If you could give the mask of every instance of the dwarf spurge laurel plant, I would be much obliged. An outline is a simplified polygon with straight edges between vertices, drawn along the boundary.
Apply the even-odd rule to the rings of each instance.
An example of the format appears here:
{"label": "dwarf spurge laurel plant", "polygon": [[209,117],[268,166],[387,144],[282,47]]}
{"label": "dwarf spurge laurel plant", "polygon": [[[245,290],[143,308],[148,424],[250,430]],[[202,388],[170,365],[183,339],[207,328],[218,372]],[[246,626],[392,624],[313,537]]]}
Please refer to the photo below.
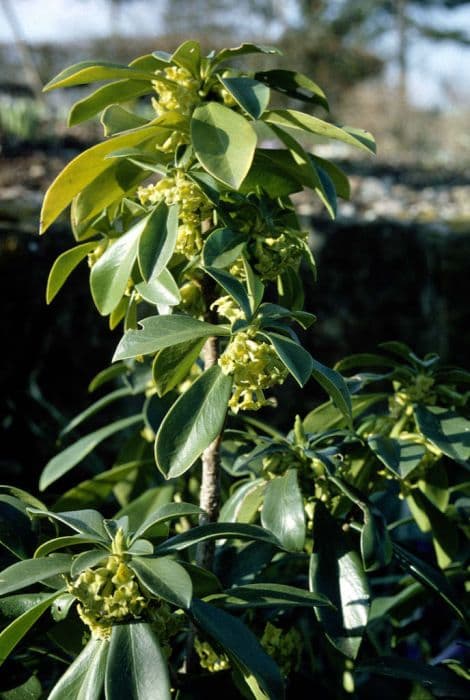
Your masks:
{"label": "dwarf spurge laurel plant", "polygon": [[[402,679],[397,697],[467,697],[467,673],[452,649],[444,665],[425,664],[442,651],[426,643],[428,612],[436,606],[450,619],[441,644],[462,636],[468,623],[463,598],[468,560],[469,373],[442,365],[435,354],[421,359],[402,343],[384,343],[380,353],[347,357],[334,370],[317,361],[300,342],[316,318],[304,309],[303,276],[316,274],[307,234],[298,219],[290,196],[308,187],[334,218],[337,198],[350,196],[347,178],[335,164],[312,153],[319,138],[331,138],[373,153],[372,135],[354,128],[337,127],[309,112],[328,105],[323,91],[307,77],[289,70],[243,71],[234,65],[246,54],[275,55],[276,49],[248,44],[203,55],[198,42],[186,41],[171,55],[157,51],[124,65],[89,61],[67,68],[46,86],[46,90],[99,82],[106,83],[74,105],[68,119],[72,126],[99,114],[106,138],[74,159],[53,182],[44,199],[40,229],[44,234],[69,205],[75,245],[56,259],[48,279],[47,300],[51,302],[77,265],[89,261],[91,297],[99,313],[123,331],[111,365],[91,380],[90,392],[113,387],[63,428],[62,440],[113,404],[119,418],[85,434],[50,460],[38,483],[49,506],[17,488],[5,486],[0,491],[1,536],[7,562],[0,576],[0,612],[6,623],[0,635],[0,657],[11,669],[11,697],[154,700],[197,698],[222,690],[229,697],[265,698],[302,697],[314,687],[322,698],[379,697],[382,676]],[[290,375],[300,387],[315,380],[331,398],[296,422],[286,436],[251,413],[276,404],[276,395]],[[89,472],[89,478],[59,494],[60,482],[104,441],[112,437],[121,447],[114,464]],[[128,105],[147,97],[155,115],[145,119]],[[286,100],[305,103],[309,111],[283,107]]]}

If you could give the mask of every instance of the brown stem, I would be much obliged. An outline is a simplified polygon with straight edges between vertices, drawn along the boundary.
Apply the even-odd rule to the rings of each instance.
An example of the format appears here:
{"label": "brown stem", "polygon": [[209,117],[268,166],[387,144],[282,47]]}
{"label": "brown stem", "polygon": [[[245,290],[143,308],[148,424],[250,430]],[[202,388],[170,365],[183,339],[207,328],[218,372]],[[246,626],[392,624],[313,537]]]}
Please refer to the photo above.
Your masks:
{"label": "brown stem", "polygon": [[[219,434],[216,438],[204,451],[202,457],[202,474],[200,494],[200,507],[204,512],[199,519],[200,525],[216,522],[218,518],[220,506],[220,448],[223,434]],[[196,564],[211,570],[213,562],[215,545],[213,541],[199,543],[196,553]],[[219,355],[217,337],[209,337],[204,347],[204,368],[208,369],[217,363]]]}

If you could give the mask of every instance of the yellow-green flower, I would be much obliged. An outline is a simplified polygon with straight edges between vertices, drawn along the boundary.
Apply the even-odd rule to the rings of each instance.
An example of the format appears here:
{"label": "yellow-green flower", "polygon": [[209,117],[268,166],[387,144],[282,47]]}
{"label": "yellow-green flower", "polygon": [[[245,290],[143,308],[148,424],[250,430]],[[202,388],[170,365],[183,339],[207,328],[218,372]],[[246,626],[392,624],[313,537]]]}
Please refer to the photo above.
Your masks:
{"label": "yellow-green flower", "polygon": [[199,657],[200,666],[211,672],[217,672],[230,668],[230,662],[226,654],[218,654],[208,642],[203,642],[197,638],[195,640],[194,647]]}
{"label": "yellow-green flower", "polygon": [[288,677],[293,671],[297,671],[300,667],[301,654],[302,648],[302,641],[299,632],[293,627],[285,631],[269,622],[266,625],[263,635],[260,641],[261,645],[265,650],[276,662],[284,676]]}
{"label": "yellow-green flower", "polygon": [[236,414],[240,410],[256,410],[266,405],[273,405],[273,400],[264,398],[264,390],[283,383],[287,375],[287,370],[278,357],[273,347],[267,342],[256,340],[256,332],[253,328],[246,331],[240,331],[232,339],[218,362],[224,374],[233,376],[233,392],[228,404]]}

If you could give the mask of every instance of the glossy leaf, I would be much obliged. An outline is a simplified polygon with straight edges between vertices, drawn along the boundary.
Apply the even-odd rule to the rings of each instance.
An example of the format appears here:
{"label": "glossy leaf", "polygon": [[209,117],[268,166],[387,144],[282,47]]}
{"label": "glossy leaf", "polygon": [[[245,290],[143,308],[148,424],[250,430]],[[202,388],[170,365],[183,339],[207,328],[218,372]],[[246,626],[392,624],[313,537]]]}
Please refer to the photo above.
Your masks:
{"label": "glossy leaf", "polygon": [[112,361],[133,358],[140,355],[151,354],[164,348],[199,338],[206,338],[210,336],[226,336],[231,334],[226,326],[210,324],[196,319],[188,315],[178,314],[154,316],[139,320],[140,329],[127,331],[119,343]]}
{"label": "glossy leaf", "polygon": [[171,56],[171,62],[189,71],[195,78],[200,79],[201,54],[201,48],[199,42],[192,40],[188,40],[179,46]]}
{"label": "glossy leaf", "polygon": [[71,202],[73,198],[102,173],[113,165],[111,161],[105,160],[106,156],[122,147],[133,146],[157,135],[159,129],[158,125],[153,124],[146,127],[139,128],[131,132],[114,137],[96,145],[82,153],[70,162],[55,179],[49,188],[45,196],[42,207],[40,232],[44,233],[54,221]]}
{"label": "glossy leaf", "polygon": [[443,513],[418,489],[412,489],[407,500],[407,501],[421,531],[431,531],[438,564],[441,568],[445,568],[451,564],[457,554],[458,546],[458,532],[455,524]]}
{"label": "glossy leaf", "polygon": [[192,597],[192,584],[190,576],[182,566],[172,559],[165,557],[160,557],[156,558],[133,556],[129,563],[130,568],[134,571],[140,582],[157,598],[162,598],[168,602],[179,607],[186,609],[190,606]]}
{"label": "glossy leaf", "polygon": [[108,425],[85,436],[58,454],[50,460],[42,472],[39,483],[39,487],[41,491],[46,489],[55,481],[64,475],[79,463],[102,442],[110,436],[138,423],[142,421],[142,416],[139,414],[115,422]]}
{"label": "glossy leaf", "polygon": [[242,310],[246,320],[250,320],[252,316],[249,298],[244,286],[239,280],[229,273],[224,270],[216,268],[206,267],[205,270],[234,300]]}
{"label": "glossy leaf", "polygon": [[288,70],[276,69],[272,70],[255,72],[255,79],[262,82],[271,88],[289,97],[298,99],[310,104],[319,104],[328,110],[329,106],[325,95],[323,91],[319,86],[306,76],[300,73]]}
{"label": "glossy leaf", "polygon": [[130,540],[131,544],[137,539],[145,535],[152,528],[156,525],[177,518],[195,515],[199,515],[203,512],[199,506],[187,503],[178,503],[170,502],[160,506],[153,512],[148,515],[138,526]]}
{"label": "glossy leaf", "polygon": [[0,493],[0,544],[8,550],[16,557],[20,559],[24,559],[30,557],[36,540],[36,536],[33,532],[30,518],[27,513],[25,505],[18,499],[12,496]]}
{"label": "glossy leaf", "polygon": [[55,260],[48,277],[46,293],[46,301],[49,305],[64,284],[71,273],[86,256],[98,245],[97,241],[93,241],[84,243],[64,252]]}
{"label": "glossy leaf", "polygon": [[89,406],[82,412],[73,418],[61,431],[60,436],[62,437],[75,429],[85,421],[115,401],[133,394],[132,389],[125,387],[116,390],[104,396]]}
{"label": "glossy leaf", "polygon": [[367,622],[370,598],[366,575],[363,570],[359,555],[352,547],[347,535],[343,533],[326,509],[317,503],[315,507],[314,522],[314,547],[310,562],[309,580],[311,592],[324,594],[332,602],[336,609],[322,608],[315,609],[316,615],[333,645],[347,657],[353,659],[357,656]]}
{"label": "glossy leaf", "polygon": [[425,453],[425,447],[419,444],[408,440],[398,439],[380,435],[371,435],[368,439],[369,446],[383,464],[396,476],[402,479],[406,479],[419,465]]}
{"label": "glossy leaf", "polygon": [[327,173],[333,184],[337,195],[346,200],[350,200],[350,184],[347,175],[334,163],[330,161],[311,154],[309,154],[311,159],[316,166]]}
{"label": "glossy leaf", "polygon": [[386,656],[359,666],[358,670],[365,673],[374,674],[391,678],[411,681],[427,689],[432,693],[432,697],[442,698],[448,700],[452,698],[464,700],[468,698],[469,683],[455,673],[441,665],[430,665],[414,659],[391,656]]}
{"label": "glossy leaf", "polygon": [[34,553],[34,558],[46,557],[47,555],[60,549],[71,547],[71,546],[87,544],[96,542],[96,538],[88,537],[80,535],[73,535],[69,536],[58,537],[47,541],[41,544]]}
{"label": "glossy leaf", "polygon": [[0,595],[4,595],[13,591],[20,590],[28,586],[47,579],[58,574],[63,573],[69,570],[71,565],[72,557],[67,554],[56,554],[47,558],[22,560],[8,567],[0,572]]}
{"label": "glossy leaf", "polygon": [[44,92],[54,89],[78,85],[110,79],[129,78],[137,80],[143,80],[152,81],[155,77],[153,73],[141,70],[124,65],[107,62],[88,61],[84,61],[68,67],[62,71],[44,86]]}
{"label": "glossy leaf", "polygon": [[168,478],[179,476],[192,466],[205,449],[219,434],[222,429],[232,388],[232,377],[224,374],[217,364],[203,373],[192,385],[173,405],[160,426],[155,443],[155,455],[158,468]]}
{"label": "glossy leaf", "polygon": [[238,189],[243,181],[251,165],[255,151],[257,139],[256,134],[247,120],[227,107],[215,102],[210,102],[195,109],[191,121],[191,137],[196,156],[207,172],[223,183],[234,189]]}
{"label": "glossy leaf", "polygon": [[312,133],[316,135],[341,141],[371,153],[375,153],[375,143],[372,135],[368,132],[348,127],[338,127],[315,117],[296,110],[274,110],[265,114],[265,119],[268,123],[272,123],[280,126],[302,131],[304,133]]}
{"label": "glossy leaf", "polygon": [[124,363],[112,365],[97,373],[88,386],[88,391],[93,392],[103,385],[120,377],[127,374],[130,371]]}
{"label": "glossy leaf", "polygon": [[348,425],[352,427],[352,413],[351,398],[346,384],[342,376],[334,370],[323,365],[316,360],[312,360],[313,364],[312,374],[314,378],[330,396],[334,404],[341,412],[346,419]]}
{"label": "glossy leaf", "polygon": [[270,96],[270,89],[260,81],[251,79],[246,77],[225,77],[218,76],[221,83],[232,96],[239,106],[255,120],[259,119],[269,104]]}
{"label": "glossy leaf", "polygon": [[116,104],[111,104],[102,113],[100,120],[104,128],[104,136],[110,136],[130,130],[148,124],[149,120],[134,113]]}
{"label": "glossy leaf", "polygon": [[70,110],[68,118],[68,126],[73,126],[89,119],[100,112],[109,105],[128,101],[149,93],[153,91],[150,81],[130,79],[123,79],[101,87],[91,94],[75,103]]}
{"label": "glossy leaf", "polygon": [[94,549],[92,550],[84,551],[74,557],[74,559],[70,571],[72,578],[77,577],[80,573],[86,569],[95,567],[102,562],[108,557],[110,552],[103,549]]}
{"label": "glossy leaf", "polygon": [[263,526],[274,534],[287,550],[302,551],[305,542],[306,530],[304,500],[298,484],[297,471],[289,468],[283,476],[279,476],[269,481],[266,488],[261,515],[261,521]]}
{"label": "glossy leaf", "polygon": [[154,635],[149,624],[145,623],[113,626],[106,669],[105,691],[107,699],[122,698],[129,700],[149,700],[149,698],[158,698],[158,700],[171,700],[170,682],[166,660]]}
{"label": "glossy leaf", "polygon": [[163,269],[160,273],[158,277],[153,278],[147,283],[143,282],[136,285],[136,290],[145,301],[157,305],[161,305],[171,307],[175,306],[181,302],[181,296],[179,288],[172,275],[167,269]]}
{"label": "glossy leaf", "polygon": [[191,368],[197,360],[201,352],[204,343],[204,339],[197,339],[174,345],[158,352],[153,363],[152,370],[153,378],[158,395],[162,396],[176,387],[186,378]]}
{"label": "glossy leaf", "polygon": [[234,263],[237,258],[239,258],[248,240],[246,235],[242,233],[237,233],[227,228],[220,228],[215,230],[209,235],[205,241],[203,249],[203,263],[206,267],[219,268],[224,268]]}
{"label": "glossy leaf", "polygon": [[159,555],[181,550],[203,541],[222,539],[229,539],[252,540],[272,545],[277,548],[282,549],[282,546],[275,536],[263,528],[258,526],[239,523],[211,523],[213,524],[202,525],[169,539],[156,547],[155,553]]}
{"label": "glossy leaf", "polygon": [[246,277],[247,291],[250,302],[251,310],[254,315],[258,309],[263,299],[265,287],[258,276],[254,272],[251,266],[248,262],[245,256],[243,258],[243,264]]}
{"label": "glossy leaf", "polygon": [[436,406],[427,406],[417,405],[414,411],[418,426],[423,435],[446,455],[460,464],[468,468],[470,464],[470,421],[458,414],[452,409]]}
{"label": "glossy leaf", "polygon": [[211,57],[211,65],[215,67],[226,60],[230,60],[237,57],[252,54],[282,55],[282,53],[278,48],[270,46],[250,43],[244,43],[239,46],[234,48],[222,49],[215,53],[214,57]]}
{"label": "glossy leaf", "polygon": [[137,253],[140,236],[145,229],[151,214],[135,224],[130,230],[119,238],[110,242],[108,247],[103,254],[92,267],[90,277],[90,286],[94,302],[99,312],[103,315],[108,315],[117,307],[127,288],[132,268],[137,257]]}
{"label": "glossy leaf", "polygon": [[270,332],[262,335],[268,338],[280,359],[294,377],[299,385],[302,387],[306,384],[311,375],[314,362],[309,352],[303,348],[300,344],[284,336]]}
{"label": "glossy leaf", "polygon": [[[295,607],[332,606],[331,602],[323,595],[287,585],[270,583],[256,583],[242,586],[235,586],[228,589],[221,597],[224,605],[228,605],[232,607],[275,607],[286,608]],[[213,599],[217,601],[218,597]]]}
{"label": "glossy leaf", "polygon": [[101,700],[104,680],[106,663],[109,647],[109,641],[91,638],[83,649],[54,687],[49,695],[48,700],[85,700]]}
{"label": "glossy leaf", "polygon": [[56,512],[31,508],[30,507],[29,512],[36,517],[46,517],[54,521],[64,524],[82,535],[100,540],[106,540],[108,539],[101,514],[97,511],[92,509],[87,509],[63,512]]}
{"label": "glossy leaf", "polygon": [[249,523],[253,521],[257,515],[264,498],[264,493],[267,485],[265,479],[255,479],[242,484],[234,492],[224,503],[221,509],[219,517],[219,522],[234,522]]}
{"label": "glossy leaf", "polygon": [[219,645],[240,670],[243,675],[252,674],[263,691],[270,700],[282,700],[284,696],[284,686],[279,669],[271,658],[262,648],[254,635],[241,621],[225,612],[194,598],[191,608],[191,614],[196,625]]}
{"label": "glossy leaf", "polygon": [[362,559],[365,571],[375,571],[384,567],[390,563],[393,553],[392,543],[387,528],[385,520],[381,512],[373,506],[362,508],[364,515],[364,522],[361,533],[360,543]]}
{"label": "glossy leaf", "polygon": [[138,260],[141,273],[146,282],[154,278],[158,278],[173,254],[176,242],[178,227],[178,206],[169,207],[162,201],[150,214],[140,237],[138,247]]}
{"label": "glossy leaf", "polygon": [[53,602],[62,593],[55,593],[42,600],[36,605],[32,606],[1,631],[0,636],[0,667],[9,655],[24,636],[44,612],[51,606]]}
{"label": "glossy leaf", "polygon": [[404,548],[396,543],[393,546],[394,555],[401,567],[424,586],[432,591],[437,595],[464,621],[468,619],[467,615],[460,602],[457,594],[444,574]]}

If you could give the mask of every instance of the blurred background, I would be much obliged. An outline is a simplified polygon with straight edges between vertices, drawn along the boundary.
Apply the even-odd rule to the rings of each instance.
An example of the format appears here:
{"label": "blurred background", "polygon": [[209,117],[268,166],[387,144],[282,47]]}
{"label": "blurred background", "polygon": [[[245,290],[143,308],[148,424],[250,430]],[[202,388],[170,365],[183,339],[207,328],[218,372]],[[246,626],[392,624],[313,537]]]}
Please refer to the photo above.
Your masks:
{"label": "blurred background", "polygon": [[[0,0],[0,271],[2,326],[0,390],[3,401],[1,470],[5,482],[17,481],[34,488],[40,471],[56,450],[60,427],[90,402],[86,387],[93,375],[109,363],[117,339],[92,307],[87,288],[87,267],[77,270],[57,300],[47,308],[44,297],[48,272],[55,257],[73,243],[65,217],[42,241],[37,237],[38,216],[43,193],[59,170],[79,152],[101,137],[98,122],[66,129],[66,117],[69,105],[86,93],[80,88],[42,95],[42,85],[68,64],[92,58],[128,63],[132,58],[156,49],[171,51],[186,38],[198,38],[207,50],[251,41],[277,45],[283,52],[276,65],[305,72],[327,92],[332,115],[319,112],[318,116],[373,131],[379,147],[376,160],[332,144],[319,144],[317,152],[338,162],[352,178],[352,198],[340,205],[338,219],[331,223],[312,198],[302,195],[297,201],[304,225],[309,229],[319,269],[319,283],[308,292],[308,306],[319,317],[308,340],[313,356],[330,365],[347,353],[373,350],[380,341],[398,339],[411,344],[418,353],[437,352],[447,361],[468,367],[470,344],[470,0],[236,0]],[[255,57],[252,68],[277,67],[271,58]],[[325,397],[305,394],[306,408]]]}

